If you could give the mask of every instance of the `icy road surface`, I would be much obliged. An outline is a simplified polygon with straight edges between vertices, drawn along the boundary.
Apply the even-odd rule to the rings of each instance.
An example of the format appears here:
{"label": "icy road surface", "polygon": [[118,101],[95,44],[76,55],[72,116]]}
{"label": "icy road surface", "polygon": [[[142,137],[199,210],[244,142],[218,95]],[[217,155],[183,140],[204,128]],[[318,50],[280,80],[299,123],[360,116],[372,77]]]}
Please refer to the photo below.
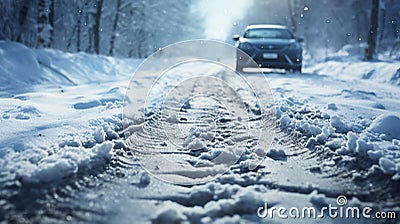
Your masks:
{"label": "icy road surface", "polygon": [[[257,210],[264,205],[289,208],[337,206],[337,197],[342,195],[347,198],[347,206],[372,207],[374,211],[396,211],[399,215],[400,197],[399,193],[400,165],[399,100],[400,96],[399,86],[338,74],[318,73],[318,64],[305,70],[306,74],[263,73],[249,73],[244,76],[255,83],[267,77],[275,99],[275,118],[263,126],[257,123],[257,108],[251,98],[246,101],[254,116],[250,123],[251,128],[268,128],[276,133],[270,148],[254,148],[254,140],[265,141],[254,136],[240,136],[244,127],[240,126],[242,119],[232,115],[243,105],[235,102],[234,90],[224,88],[221,83],[204,80],[183,84],[181,93],[202,90],[204,96],[192,100],[190,106],[165,108],[163,115],[154,114],[143,129],[144,120],[139,117],[128,124],[139,138],[151,149],[161,149],[165,155],[180,161],[185,165],[223,165],[231,159],[238,159],[237,163],[226,167],[227,171],[211,181],[196,185],[175,185],[162,181],[145,171],[134,154],[123,142],[124,125],[122,121],[123,97],[130,77],[139,61],[98,57],[82,54],[71,55],[49,50],[34,50],[13,46],[26,55],[33,55],[30,59],[44,80],[32,89],[2,89],[0,101],[1,114],[0,149],[0,221],[21,223],[30,222],[50,223],[57,222],[136,223],[214,223],[283,222],[276,216],[263,219],[257,216]],[[172,147],[159,139],[146,139],[149,133],[159,132],[158,122],[181,128],[174,141],[182,144],[182,148]],[[327,223],[397,223],[399,219],[377,220],[328,218],[310,221]],[[160,173],[183,181],[187,178],[203,178],[217,170],[203,169],[199,177],[184,170]],[[136,83],[137,90],[147,91],[145,83],[155,78],[150,76]],[[259,155],[266,157],[256,169],[249,169],[251,163]],[[226,99],[226,106],[210,99],[210,95]],[[290,219],[286,221],[294,223],[310,223],[309,219]],[[398,68],[399,64],[389,62],[382,66]],[[221,160],[212,160],[220,152],[226,152]],[[370,63],[371,71],[383,65]],[[235,145],[243,146],[241,153],[235,151]],[[83,79],[84,74],[94,74],[90,79]],[[174,99],[185,98],[184,94],[176,94]],[[220,70],[210,70],[221,76]],[[391,69],[392,75],[396,75],[396,69]],[[72,60],[74,64],[66,64]]]}

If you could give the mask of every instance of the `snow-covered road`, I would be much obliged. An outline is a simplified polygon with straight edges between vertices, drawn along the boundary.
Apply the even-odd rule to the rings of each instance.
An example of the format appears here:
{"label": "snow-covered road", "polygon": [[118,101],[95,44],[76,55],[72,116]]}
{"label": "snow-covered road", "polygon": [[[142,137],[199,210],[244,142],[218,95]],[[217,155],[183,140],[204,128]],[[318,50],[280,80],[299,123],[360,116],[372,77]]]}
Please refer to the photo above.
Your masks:
{"label": "snow-covered road", "polygon": [[[169,93],[173,101],[159,114],[152,114],[151,119],[138,118],[123,122],[123,101],[128,82],[140,61],[92,56],[85,54],[67,54],[51,50],[31,50],[14,43],[1,42],[1,81],[6,84],[1,86],[0,111],[0,220],[7,222],[34,222],[49,223],[57,221],[116,223],[178,223],[182,222],[205,223],[282,222],[275,210],[274,217],[259,218],[257,211],[267,203],[269,207],[299,208],[312,207],[318,211],[330,205],[338,206],[337,197],[346,196],[347,204],[343,207],[372,208],[371,217],[378,211],[400,211],[400,147],[399,88],[397,84],[399,62],[378,62],[374,63],[354,62],[350,64],[337,61],[317,64],[307,67],[304,74],[288,74],[275,72],[245,74],[245,78],[251,83],[258,83],[261,90],[267,78],[274,97],[276,119],[267,119],[268,123],[261,123],[255,102],[250,96],[244,100],[246,106],[236,101],[238,89],[226,87],[223,82],[200,79],[180,85],[181,89]],[[152,161],[137,155],[144,150],[156,150],[182,166],[194,165],[202,171],[189,172],[185,169],[166,172],[164,167],[154,176],[143,169],[143,162]],[[396,223],[400,219],[363,219],[331,218],[326,213],[323,219],[314,218],[310,222],[337,223]],[[250,131],[264,128],[275,133],[271,148],[256,147],[255,141],[269,141]],[[132,134],[144,144],[127,146],[138,150],[129,150],[123,139],[129,126]],[[146,82],[152,82],[155,78],[150,76],[133,82],[136,91],[148,91]],[[209,74],[227,82],[231,75],[211,68]],[[39,77],[33,88],[24,76],[33,72]],[[33,65],[37,70],[21,69],[18,55],[25,55],[24,66]],[[250,108],[253,117],[246,121],[240,111]],[[202,94],[185,104],[184,100],[193,92]],[[180,181],[186,184],[173,185],[157,178]],[[309,219],[289,219],[293,223],[310,223]],[[207,182],[199,184],[187,184],[205,177]],[[262,162],[254,169],[249,169],[253,161]],[[167,130],[167,138],[163,137],[160,126]],[[174,105],[182,99],[184,104]],[[347,69],[352,66],[363,69]],[[243,130],[250,134],[243,136]],[[257,161],[258,156],[266,157]],[[222,166],[224,173],[218,172]]]}

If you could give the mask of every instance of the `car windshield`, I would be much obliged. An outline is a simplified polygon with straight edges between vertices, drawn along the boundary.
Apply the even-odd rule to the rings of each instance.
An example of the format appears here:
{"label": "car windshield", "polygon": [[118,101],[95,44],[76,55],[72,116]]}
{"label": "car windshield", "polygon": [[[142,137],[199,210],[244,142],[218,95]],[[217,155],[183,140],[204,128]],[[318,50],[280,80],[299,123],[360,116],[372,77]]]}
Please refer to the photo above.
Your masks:
{"label": "car windshield", "polygon": [[286,39],[292,39],[293,37],[291,33],[286,29],[270,28],[258,28],[254,29],[249,29],[245,32],[244,37],[247,38],[267,38]]}

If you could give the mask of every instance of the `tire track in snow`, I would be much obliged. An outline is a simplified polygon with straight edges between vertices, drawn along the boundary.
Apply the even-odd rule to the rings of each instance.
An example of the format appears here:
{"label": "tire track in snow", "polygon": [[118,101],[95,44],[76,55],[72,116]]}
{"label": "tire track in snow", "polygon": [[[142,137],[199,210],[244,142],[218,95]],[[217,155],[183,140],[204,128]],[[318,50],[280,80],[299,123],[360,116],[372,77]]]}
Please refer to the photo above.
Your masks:
{"label": "tire track in snow", "polygon": [[[245,146],[249,153],[244,155],[223,175],[210,183],[197,186],[171,186],[148,176],[130,150],[122,147],[114,149],[114,155],[103,171],[73,178],[48,191],[40,189],[34,194],[45,195],[34,199],[37,207],[34,211],[24,208],[7,216],[9,221],[23,222],[27,220],[48,222],[57,221],[76,221],[107,222],[117,214],[133,215],[139,219],[132,210],[138,206],[154,209],[147,211],[141,211],[147,221],[166,203],[170,201],[190,209],[195,206],[203,206],[211,202],[222,203],[226,199],[232,199],[236,195],[235,191],[258,192],[253,186],[262,186],[269,190],[276,190],[280,192],[307,195],[315,190],[332,198],[344,192],[350,197],[355,196],[370,201],[384,200],[386,197],[370,195],[371,191],[363,191],[358,185],[354,190],[352,179],[343,171],[335,169],[329,169],[323,165],[332,155],[324,149],[303,150],[308,138],[300,133],[282,130],[278,127],[274,127],[275,137],[272,148],[284,150],[286,156],[282,159],[278,159],[272,155],[266,158],[256,170],[249,170],[240,162],[247,162],[251,157],[254,144],[259,139],[239,139],[239,141],[246,142]],[[216,127],[217,133],[207,147],[226,147],[230,141],[234,143],[233,139],[238,132],[229,124],[234,119],[217,120],[222,115],[232,115],[223,107],[218,106],[203,108],[197,107],[194,100],[190,108],[170,107],[164,108],[165,114],[177,113],[175,124],[187,126],[186,130],[198,125],[202,127],[203,123],[195,122],[199,118],[203,119],[212,118],[213,122],[218,121]],[[177,159],[187,158],[187,162],[200,156],[192,151],[181,148],[168,149],[163,143],[164,137],[159,124],[174,118],[160,113],[154,113],[142,129],[135,132],[142,141],[143,145],[161,151],[167,156],[178,155]],[[212,186],[235,190],[226,195],[213,189]],[[189,88],[191,92],[197,92],[196,88],[209,85],[201,83]],[[393,192],[393,188],[383,188],[377,189],[384,194]],[[185,137],[178,132],[175,137],[181,143],[185,141]],[[303,174],[309,185],[296,178]],[[255,216],[257,214],[247,211],[242,214]],[[313,167],[321,167],[320,172],[314,172]],[[202,192],[211,192],[199,194],[203,197],[196,196],[195,191]],[[149,133],[158,133],[150,136],[154,138],[148,138]],[[25,195],[17,190],[16,194]],[[193,221],[199,220],[193,215]],[[250,120],[257,120],[257,115]],[[274,124],[268,124],[270,128]],[[398,202],[394,201],[393,206]]]}

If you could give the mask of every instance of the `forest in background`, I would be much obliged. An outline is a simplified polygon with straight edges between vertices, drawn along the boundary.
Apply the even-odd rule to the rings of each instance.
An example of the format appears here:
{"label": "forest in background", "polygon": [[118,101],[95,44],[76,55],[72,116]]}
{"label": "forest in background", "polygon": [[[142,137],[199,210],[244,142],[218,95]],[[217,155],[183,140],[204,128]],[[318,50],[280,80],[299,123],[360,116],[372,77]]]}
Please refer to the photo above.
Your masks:
{"label": "forest in background", "polygon": [[377,52],[394,59],[400,59],[400,1],[396,0],[267,0],[253,0],[253,4],[243,19],[237,22],[232,30],[231,34],[241,34],[246,25],[253,24],[266,23],[265,22],[284,25],[291,27],[296,36],[304,37],[305,41],[305,48],[312,58],[323,58],[349,44],[354,45],[359,45],[362,50],[372,48]]}
{"label": "forest in background", "polygon": [[193,0],[186,1],[172,0],[165,1],[151,0],[142,1],[120,0],[0,0],[0,39],[20,42],[30,47],[37,48],[53,48],[71,52],[85,52],[113,56],[143,58],[162,47],[175,42],[196,37],[201,33],[199,18],[190,13]]}
{"label": "forest in background", "polygon": [[[3,0],[0,3],[0,39],[20,42],[30,47],[37,48],[53,48],[69,52],[85,52],[112,56],[141,58],[146,57],[158,49],[175,42],[195,38],[205,38],[204,16],[193,9],[200,0],[168,0],[164,1],[150,0],[142,1],[134,0]],[[376,57],[376,52],[394,59],[400,59],[400,2],[395,0],[251,0],[250,8],[246,10],[242,18],[235,21],[230,28],[230,34],[242,33],[247,24],[271,23],[285,25],[291,28],[296,36],[305,37],[305,51],[313,58],[323,58],[336,51],[348,44],[359,45],[361,50],[365,50],[365,57],[371,59]]]}

